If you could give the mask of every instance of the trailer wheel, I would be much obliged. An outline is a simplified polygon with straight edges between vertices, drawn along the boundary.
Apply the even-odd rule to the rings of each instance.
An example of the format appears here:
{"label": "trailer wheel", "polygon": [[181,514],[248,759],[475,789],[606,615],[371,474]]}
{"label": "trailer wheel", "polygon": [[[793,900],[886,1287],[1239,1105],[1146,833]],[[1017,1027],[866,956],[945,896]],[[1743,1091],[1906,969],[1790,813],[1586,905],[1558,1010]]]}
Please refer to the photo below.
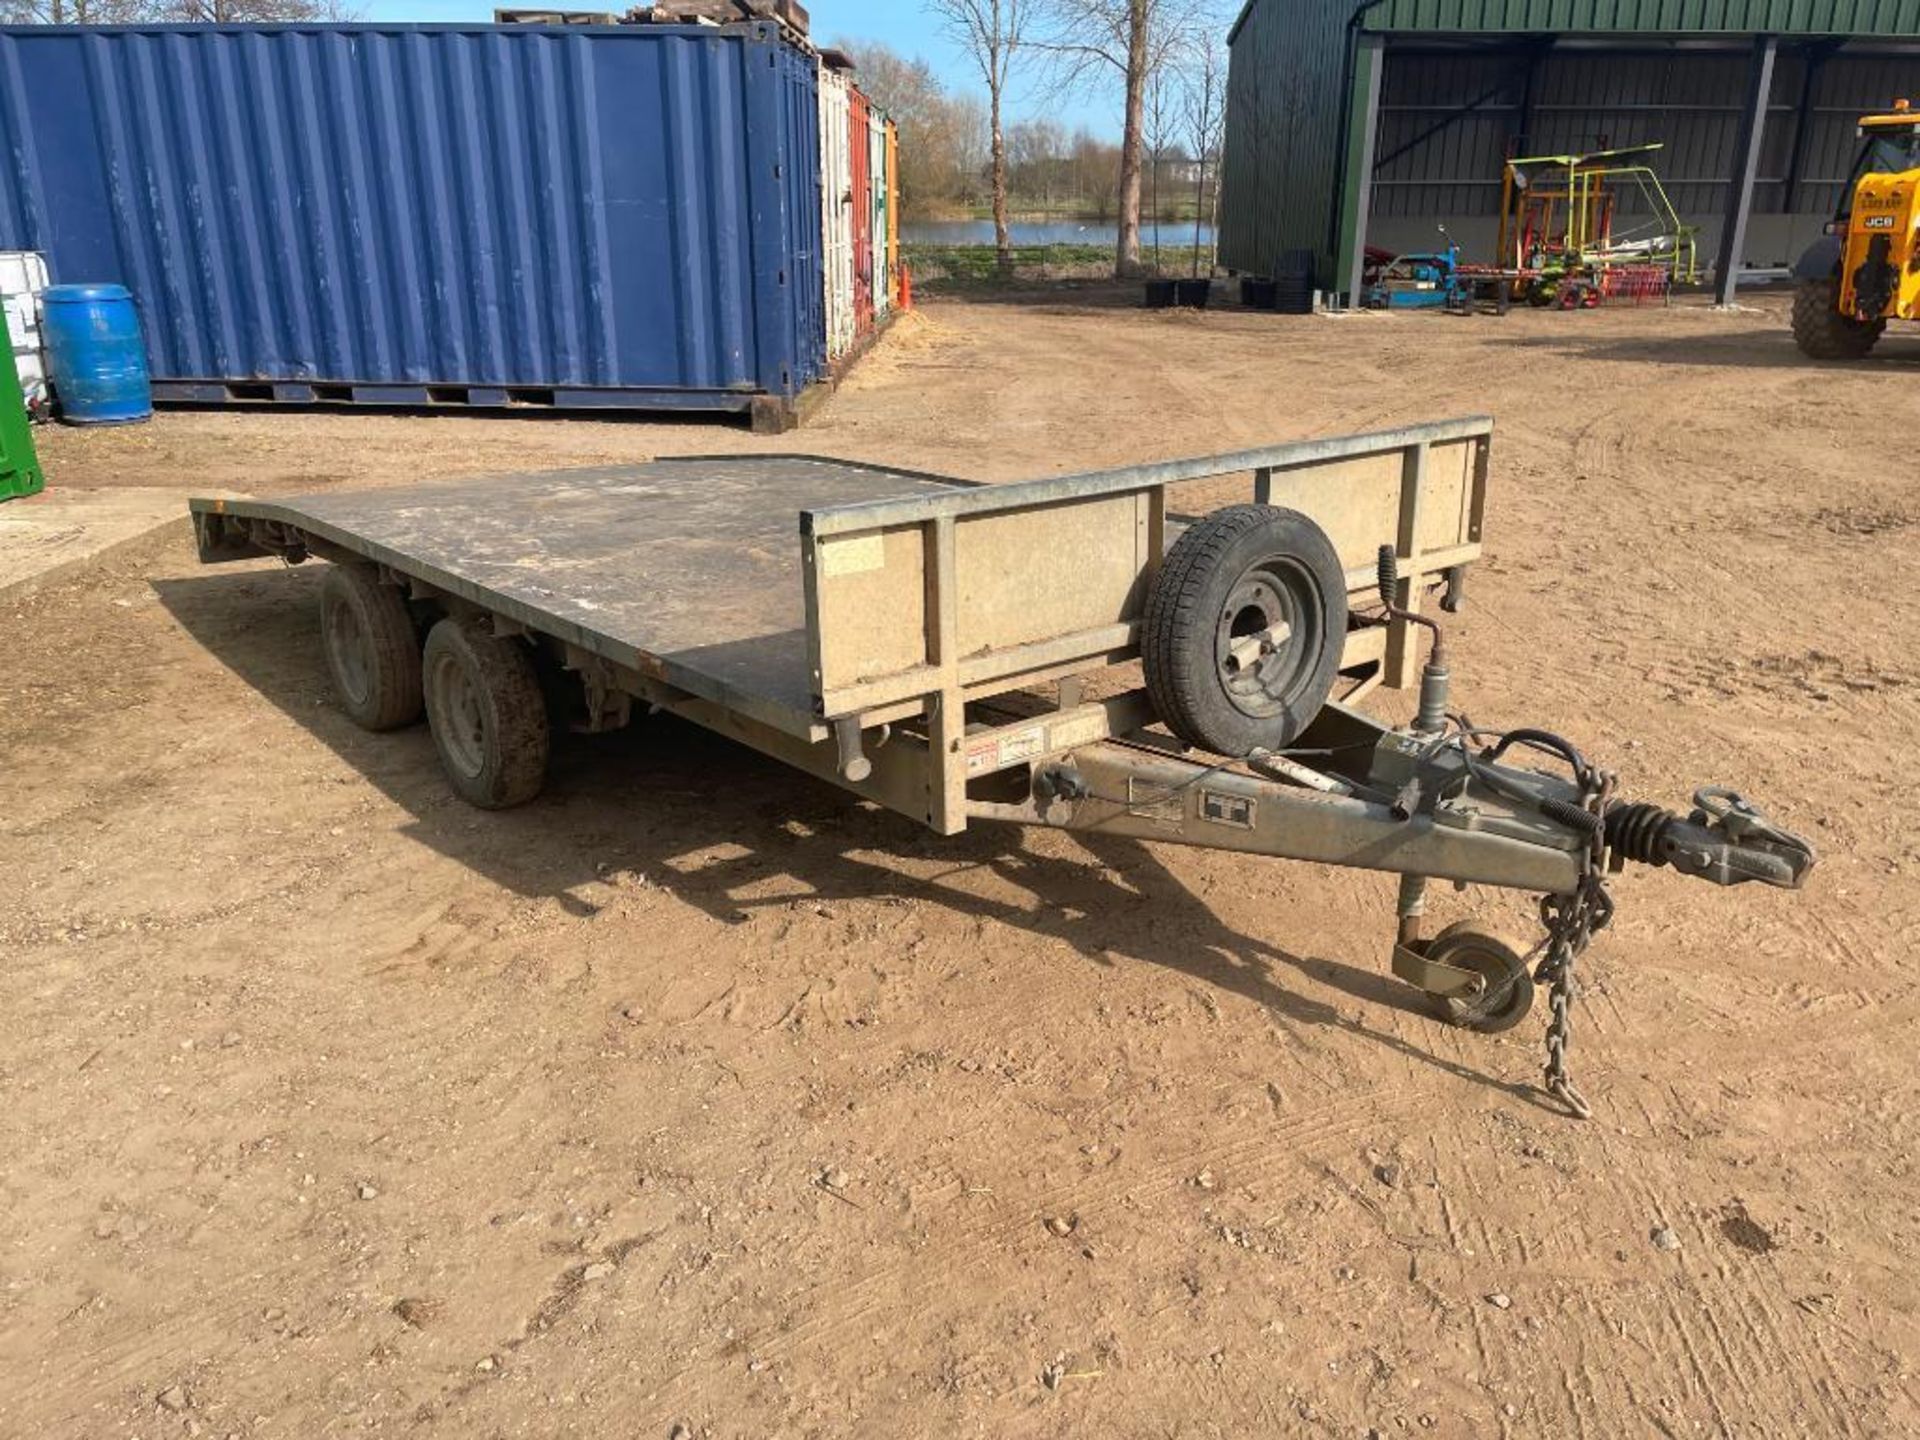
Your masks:
{"label": "trailer wheel", "polygon": [[373,565],[355,563],[331,566],[322,585],[322,642],[335,691],[349,717],[367,731],[390,731],[419,720],[423,707],[421,647],[404,597],[398,587],[381,581]]}
{"label": "trailer wheel", "polygon": [[1322,528],[1300,512],[1271,506],[1239,505],[1218,511],[1187,529],[1170,549],[1149,595],[1142,647],[1146,684],[1159,716],[1183,741],[1208,751],[1238,757],[1258,748],[1281,749],[1293,742],[1318,713],[1332,689],[1343,650],[1348,614],[1344,576],[1336,552]]}
{"label": "trailer wheel", "polygon": [[495,636],[486,620],[446,618],[433,625],[424,648],[424,679],[428,720],[447,778],[458,796],[477,807],[492,810],[511,808],[533,799],[543,787],[549,752],[550,730],[544,695],[527,649],[520,641]]}
{"label": "trailer wheel", "polygon": [[1874,346],[1885,328],[1886,320],[1861,321],[1840,313],[1837,307],[1838,281],[1832,278],[1801,281],[1797,287],[1792,309],[1792,332],[1799,347],[1810,359],[1839,360],[1863,358]]}
{"label": "trailer wheel", "polygon": [[1439,1017],[1454,1025],[1483,1033],[1501,1033],[1516,1026],[1530,1013],[1536,984],[1524,958],[1512,946],[1464,921],[1443,929],[1424,946],[1428,960],[1475,972],[1484,979],[1484,987],[1478,994],[1464,997],[1436,997]]}

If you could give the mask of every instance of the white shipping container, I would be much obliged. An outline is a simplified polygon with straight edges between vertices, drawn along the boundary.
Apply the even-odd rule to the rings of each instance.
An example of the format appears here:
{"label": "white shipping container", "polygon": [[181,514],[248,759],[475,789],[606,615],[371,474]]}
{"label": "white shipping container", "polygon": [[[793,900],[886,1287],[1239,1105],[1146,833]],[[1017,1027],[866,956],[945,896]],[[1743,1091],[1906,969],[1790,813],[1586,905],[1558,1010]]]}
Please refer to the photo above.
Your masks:
{"label": "white shipping container", "polygon": [[0,251],[0,310],[4,310],[5,322],[14,362],[30,411],[43,408],[48,398],[39,298],[49,282],[45,259],[36,252]]}
{"label": "white shipping container", "polygon": [[853,174],[850,144],[850,86],[847,74],[821,64],[819,90],[824,277],[829,360],[837,360],[852,351],[857,335],[853,241]]}

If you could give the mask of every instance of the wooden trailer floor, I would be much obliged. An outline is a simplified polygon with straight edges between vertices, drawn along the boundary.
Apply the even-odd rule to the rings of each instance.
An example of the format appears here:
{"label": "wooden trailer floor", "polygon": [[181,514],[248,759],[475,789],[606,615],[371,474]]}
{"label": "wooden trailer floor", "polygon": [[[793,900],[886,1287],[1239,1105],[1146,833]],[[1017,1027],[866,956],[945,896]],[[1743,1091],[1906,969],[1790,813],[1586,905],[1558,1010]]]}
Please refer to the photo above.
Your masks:
{"label": "wooden trailer floor", "polygon": [[193,509],[285,522],[626,665],[666,672],[664,678],[688,691],[803,734],[812,720],[797,516],[804,510],[942,491],[963,482],[807,456],[660,459],[646,464],[494,476],[425,486],[303,496],[270,502],[195,500]]}

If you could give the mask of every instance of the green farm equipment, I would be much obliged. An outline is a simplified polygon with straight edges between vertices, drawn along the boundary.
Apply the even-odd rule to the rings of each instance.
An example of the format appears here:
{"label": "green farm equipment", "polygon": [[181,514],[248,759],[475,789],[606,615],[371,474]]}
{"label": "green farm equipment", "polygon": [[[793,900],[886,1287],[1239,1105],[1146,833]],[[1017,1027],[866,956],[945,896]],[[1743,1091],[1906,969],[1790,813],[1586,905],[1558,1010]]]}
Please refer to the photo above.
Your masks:
{"label": "green farm equipment", "polygon": [[44,489],[44,480],[31,435],[25,400],[10,346],[6,359],[0,366],[0,501],[31,495]]}
{"label": "green farm equipment", "polygon": [[[1514,293],[1535,305],[1582,309],[1619,294],[1641,299],[1649,289],[1664,295],[1671,285],[1691,283],[1697,278],[1695,228],[1682,222],[1658,176],[1644,158],[1664,148],[1658,143],[1584,153],[1512,158],[1506,162],[1503,175],[1499,265],[1515,270],[1525,281]],[[1622,196],[1630,197],[1633,223],[1623,223]]]}

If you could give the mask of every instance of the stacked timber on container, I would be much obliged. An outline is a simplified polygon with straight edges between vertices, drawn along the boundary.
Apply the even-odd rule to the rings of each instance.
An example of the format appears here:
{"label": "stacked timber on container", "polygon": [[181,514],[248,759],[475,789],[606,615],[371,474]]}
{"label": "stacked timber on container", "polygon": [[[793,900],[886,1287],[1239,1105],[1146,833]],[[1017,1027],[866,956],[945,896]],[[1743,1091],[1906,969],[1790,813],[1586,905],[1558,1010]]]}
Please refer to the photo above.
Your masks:
{"label": "stacked timber on container", "polygon": [[0,28],[0,249],[44,253],[56,282],[121,283],[139,303],[157,398],[206,402],[264,401],[749,411],[777,425],[828,368],[817,58],[770,21],[731,26],[254,25]]}
{"label": "stacked timber on container", "polygon": [[839,362],[853,351],[858,333],[856,320],[854,238],[854,168],[850,149],[851,83],[846,70],[823,54],[819,77],[819,108],[821,135],[821,194],[827,346],[829,362]]}

